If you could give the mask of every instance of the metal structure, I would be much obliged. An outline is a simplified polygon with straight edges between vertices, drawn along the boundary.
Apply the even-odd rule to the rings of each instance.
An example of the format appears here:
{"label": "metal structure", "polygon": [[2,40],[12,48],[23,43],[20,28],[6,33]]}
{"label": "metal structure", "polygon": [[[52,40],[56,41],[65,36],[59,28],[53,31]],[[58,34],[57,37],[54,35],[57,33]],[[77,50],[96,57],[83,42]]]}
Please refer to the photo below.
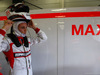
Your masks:
{"label": "metal structure", "polygon": [[[31,10],[37,10],[42,8],[43,9],[50,9],[63,8],[76,7],[94,7],[100,5],[100,0],[24,0],[26,5],[28,5],[29,6]],[[5,11],[6,8],[13,3],[19,2],[23,0],[17,0],[19,1],[15,0],[12,0],[14,1],[10,0],[9,1],[7,0],[0,0],[0,10],[1,12]]]}

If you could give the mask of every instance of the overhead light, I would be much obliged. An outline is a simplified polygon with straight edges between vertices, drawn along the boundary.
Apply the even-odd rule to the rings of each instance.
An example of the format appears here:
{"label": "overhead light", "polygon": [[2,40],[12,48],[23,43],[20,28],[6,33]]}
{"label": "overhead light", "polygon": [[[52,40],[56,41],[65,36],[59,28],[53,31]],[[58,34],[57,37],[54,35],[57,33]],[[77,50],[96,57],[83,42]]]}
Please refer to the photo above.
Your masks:
{"label": "overhead light", "polygon": [[98,28],[97,29],[98,32],[100,29]]}
{"label": "overhead light", "polygon": [[33,24],[37,25],[39,24],[35,23]]}
{"label": "overhead light", "polygon": [[52,9],[54,10],[50,10],[53,11],[66,11],[68,9]]}
{"label": "overhead light", "polygon": [[60,24],[64,24],[64,22],[57,22]]}

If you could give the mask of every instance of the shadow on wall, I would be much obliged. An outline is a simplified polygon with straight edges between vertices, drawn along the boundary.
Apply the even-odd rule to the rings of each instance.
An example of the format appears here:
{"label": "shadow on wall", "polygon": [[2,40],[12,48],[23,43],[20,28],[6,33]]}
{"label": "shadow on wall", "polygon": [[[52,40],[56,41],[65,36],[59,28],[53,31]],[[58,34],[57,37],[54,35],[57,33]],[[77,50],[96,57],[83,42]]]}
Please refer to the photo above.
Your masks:
{"label": "shadow on wall", "polygon": [[[95,65],[88,67],[90,66],[77,66],[79,65],[75,66],[65,66],[67,67],[63,66],[65,67],[59,67],[57,70],[57,67],[51,67],[53,68],[47,67],[44,69],[39,68],[39,66],[35,67],[34,68],[35,63],[33,66],[33,72],[34,70],[33,75],[100,75],[100,66],[99,65]],[[4,58],[5,57],[0,57],[0,61],[2,68],[2,70],[0,70],[1,73],[3,73],[3,75],[9,75],[9,69],[10,71],[8,64]],[[0,53],[1,55],[3,54],[1,53]],[[58,71],[59,74],[57,74]]]}
{"label": "shadow on wall", "polygon": [[50,69],[46,69],[45,71],[41,71],[33,72],[33,75],[57,75],[57,68],[54,68]]}
{"label": "shadow on wall", "polygon": [[[45,70],[45,71],[38,71],[33,73],[33,75],[100,75],[100,68],[99,69],[94,67],[86,67],[86,66],[85,67],[82,67],[82,66],[81,67],[74,67],[74,66],[73,67],[64,67],[64,68],[63,67],[58,68],[59,71],[57,71],[57,68],[51,68],[51,69],[48,68],[48,69]],[[58,73],[57,73],[58,72]]]}
{"label": "shadow on wall", "polygon": [[75,66],[77,67],[71,66],[73,67],[65,67],[64,70],[64,74],[62,75],[100,75],[100,67],[92,66],[91,67],[87,66],[81,66],[79,67]]}
{"label": "shadow on wall", "polygon": [[7,62],[3,53],[1,51],[0,53],[0,62],[2,69],[0,71],[3,75],[9,75],[10,67]]}

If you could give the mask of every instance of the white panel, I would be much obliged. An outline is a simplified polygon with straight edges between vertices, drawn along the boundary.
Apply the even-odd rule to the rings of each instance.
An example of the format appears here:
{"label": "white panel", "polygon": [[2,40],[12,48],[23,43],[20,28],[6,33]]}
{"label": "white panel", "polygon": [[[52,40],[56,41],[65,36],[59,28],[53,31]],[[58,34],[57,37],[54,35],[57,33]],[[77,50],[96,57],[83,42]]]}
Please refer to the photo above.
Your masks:
{"label": "white panel", "polygon": [[98,29],[97,24],[100,24],[100,18],[67,18],[69,19],[65,19],[65,36],[64,40],[65,38],[64,49],[65,47],[64,56],[64,75],[99,75],[100,73],[100,49],[99,51],[100,47],[100,41],[97,39],[100,39],[100,37],[95,35],[91,35],[91,33],[90,33],[87,35],[72,35],[72,25],[75,24],[78,30],[79,25],[82,24],[84,25],[84,34],[89,23],[90,24],[91,24],[93,28],[95,33],[99,32],[96,30]]}
{"label": "white panel", "polygon": [[[39,44],[36,45],[32,47],[32,59],[33,65],[32,63],[33,67],[34,75],[57,75],[57,23],[56,25],[57,21],[56,19],[37,19],[39,20],[35,19],[37,20],[33,20],[35,24],[36,25],[47,34],[48,40],[46,42]],[[31,30],[31,36],[33,32]]]}
{"label": "white panel", "polygon": [[65,26],[64,28],[65,21],[64,23],[64,18],[59,18],[57,19],[58,23],[58,28],[57,26],[58,30],[58,75],[64,75],[64,32]]}

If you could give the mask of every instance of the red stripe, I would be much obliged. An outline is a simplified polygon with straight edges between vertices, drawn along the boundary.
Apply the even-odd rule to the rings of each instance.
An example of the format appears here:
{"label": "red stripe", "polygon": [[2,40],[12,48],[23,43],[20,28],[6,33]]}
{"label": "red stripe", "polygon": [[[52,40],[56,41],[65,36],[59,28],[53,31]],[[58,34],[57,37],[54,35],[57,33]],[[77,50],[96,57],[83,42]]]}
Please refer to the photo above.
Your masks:
{"label": "red stripe", "polygon": [[0,16],[0,20],[2,21],[3,20],[7,20],[7,17],[5,16]]}
{"label": "red stripe", "polygon": [[38,28],[36,28],[35,31],[37,33],[41,30]]}
{"label": "red stripe", "polygon": [[21,52],[12,52],[15,53],[26,53],[30,51],[29,49],[29,51]]}
{"label": "red stripe", "polygon": [[14,63],[14,59],[12,46],[14,43],[10,43],[10,50],[7,52],[3,52],[6,56],[7,57],[11,67],[13,70]]}
{"label": "red stripe", "polygon": [[[49,13],[35,14],[30,14],[31,18],[34,19],[48,18],[64,18],[77,17],[100,17],[100,11],[92,11],[90,12],[69,12],[55,13]],[[0,20],[3,21],[1,20],[6,20],[8,18],[5,16],[0,16]]]}
{"label": "red stripe", "polygon": [[0,34],[4,36],[5,36],[6,32],[4,30],[0,29]]}
{"label": "red stripe", "polygon": [[51,13],[37,14],[31,14],[31,18],[34,19],[48,18],[64,18],[77,17],[100,17],[100,11],[93,11],[91,12],[70,12],[56,13]]}

